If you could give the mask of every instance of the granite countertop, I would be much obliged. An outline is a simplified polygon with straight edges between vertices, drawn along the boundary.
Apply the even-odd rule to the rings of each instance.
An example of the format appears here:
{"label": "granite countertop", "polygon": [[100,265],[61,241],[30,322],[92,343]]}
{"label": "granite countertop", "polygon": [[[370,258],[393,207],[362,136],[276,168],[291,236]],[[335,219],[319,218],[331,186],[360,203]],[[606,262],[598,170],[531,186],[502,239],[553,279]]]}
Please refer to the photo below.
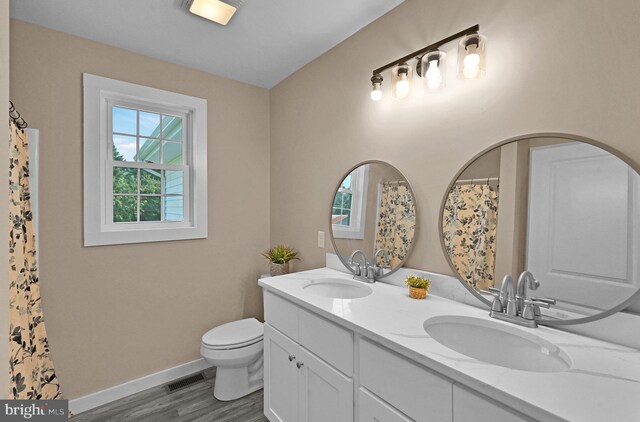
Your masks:
{"label": "granite countertop", "polygon": [[[309,280],[331,277],[352,280],[346,273],[327,268],[312,270],[259,280],[260,286],[357,333],[381,344],[451,379],[501,403],[539,420],[597,421],[640,422],[640,351],[630,348],[546,327],[530,329],[488,318],[488,311],[430,294],[426,300],[410,299],[405,288],[381,282],[367,285],[374,291],[371,295],[356,299],[333,299],[315,295],[302,289]],[[424,331],[423,322],[429,318],[446,315],[471,317],[485,319],[536,335],[560,347],[571,361],[570,368],[562,372],[531,372],[498,366],[471,358],[450,349],[433,339]]]}

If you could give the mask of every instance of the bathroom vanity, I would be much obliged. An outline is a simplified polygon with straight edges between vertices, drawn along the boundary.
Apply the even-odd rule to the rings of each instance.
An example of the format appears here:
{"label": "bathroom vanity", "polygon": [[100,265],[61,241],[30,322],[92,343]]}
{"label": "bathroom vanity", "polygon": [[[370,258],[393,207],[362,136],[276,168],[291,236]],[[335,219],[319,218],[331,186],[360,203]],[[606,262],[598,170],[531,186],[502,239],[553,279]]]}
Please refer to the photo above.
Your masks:
{"label": "bathroom vanity", "polygon": [[[259,280],[264,292],[265,316],[265,413],[270,421],[451,421],[455,422],[488,421],[640,421],[640,354],[637,350],[545,327],[531,329],[488,318],[488,311],[430,294],[426,300],[410,299],[404,288],[381,282],[371,284],[353,281],[349,274],[326,268]],[[480,353],[474,359],[474,343],[488,336],[479,336],[475,340],[446,337],[457,323],[470,332],[490,329],[489,336],[497,334],[497,342],[476,345]],[[521,348],[517,338],[533,343],[539,349],[534,354]]]}

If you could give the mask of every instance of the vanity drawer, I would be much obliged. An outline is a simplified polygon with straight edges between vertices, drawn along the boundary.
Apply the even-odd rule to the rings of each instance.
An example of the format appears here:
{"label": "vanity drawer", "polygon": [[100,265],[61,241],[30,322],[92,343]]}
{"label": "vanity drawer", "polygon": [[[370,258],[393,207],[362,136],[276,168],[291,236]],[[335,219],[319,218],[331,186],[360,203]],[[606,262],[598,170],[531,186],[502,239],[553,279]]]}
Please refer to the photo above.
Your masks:
{"label": "vanity drawer", "polygon": [[457,385],[453,385],[453,408],[454,422],[474,422],[478,420],[478,415],[483,415],[484,418],[493,422],[532,422],[535,420],[523,415],[517,414],[498,405],[493,403],[490,399],[484,398]]}
{"label": "vanity drawer", "polygon": [[361,338],[359,345],[359,362],[360,384],[379,397],[398,409],[416,421],[443,422],[452,422],[452,391],[453,383],[419,365],[409,361],[405,358],[387,349]]}
{"label": "vanity drawer", "polygon": [[349,377],[353,377],[353,333],[321,317],[315,315],[300,308],[298,316],[299,326],[299,343],[325,361],[330,364]]}
{"label": "vanity drawer", "polygon": [[298,329],[299,325],[298,320],[298,314],[299,308],[295,305],[284,299],[274,294],[264,290],[264,309],[265,321],[293,340],[298,342]]}
{"label": "vanity drawer", "polygon": [[359,393],[359,411],[358,422],[413,422],[391,406],[379,399],[375,397],[365,389],[360,388]]}

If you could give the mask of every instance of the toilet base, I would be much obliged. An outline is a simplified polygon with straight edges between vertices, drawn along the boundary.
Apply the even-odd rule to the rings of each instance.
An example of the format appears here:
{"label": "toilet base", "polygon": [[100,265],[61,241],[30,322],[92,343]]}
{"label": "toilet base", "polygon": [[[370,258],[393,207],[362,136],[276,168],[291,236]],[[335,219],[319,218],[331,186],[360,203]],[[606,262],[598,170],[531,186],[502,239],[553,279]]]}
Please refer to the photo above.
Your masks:
{"label": "toilet base", "polygon": [[213,394],[215,398],[221,401],[228,401],[235,400],[263,388],[263,360],[261,356],[258,360],[248,367],[234,368],[224,368],[218,367],[216,371],[215,385]]}

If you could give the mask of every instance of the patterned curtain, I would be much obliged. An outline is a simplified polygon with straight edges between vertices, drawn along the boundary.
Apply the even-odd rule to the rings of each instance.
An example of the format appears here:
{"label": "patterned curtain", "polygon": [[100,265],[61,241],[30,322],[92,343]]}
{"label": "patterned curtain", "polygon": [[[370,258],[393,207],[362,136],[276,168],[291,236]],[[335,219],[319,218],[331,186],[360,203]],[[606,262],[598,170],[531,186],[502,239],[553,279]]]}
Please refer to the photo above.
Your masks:
{"label": "patterned curtain", "polygon": [[10,347],[10,396],[14,399],[29,399],[33,400],[62,399],[61,393],[51,357],[42,313],[36,257],[29,189],[28,144],[26,135],[12,123],[9,134],[10,143],[9,182],[10,186],[9,201],[10,234],[9,241],[9,285]]}
{"label": "patterned curtain", "polygon": [[470,286],[480,289],[486,289],[494,286],[496,234],[497,228],[498,190],[487,184],[465,184],[454,186],[449,193],[445,206],[443,218],[443,233],[444,243],[452,262],[458,273]]}
{"label": "patterned curtain", "polygon": [[407,186],[400,184],[395,184],[383,183],[381,187],[379,212],[375,243],[375,249],[384,248],[389,253],[389,262],[384,262],[381,256],[378,257],[378,265],[390,265],[392,268],[400,264],[406,256],[414,234],[415,228],[415,209],[412,195]]}

